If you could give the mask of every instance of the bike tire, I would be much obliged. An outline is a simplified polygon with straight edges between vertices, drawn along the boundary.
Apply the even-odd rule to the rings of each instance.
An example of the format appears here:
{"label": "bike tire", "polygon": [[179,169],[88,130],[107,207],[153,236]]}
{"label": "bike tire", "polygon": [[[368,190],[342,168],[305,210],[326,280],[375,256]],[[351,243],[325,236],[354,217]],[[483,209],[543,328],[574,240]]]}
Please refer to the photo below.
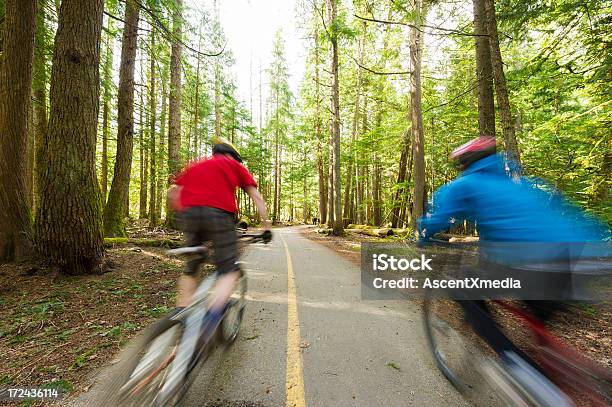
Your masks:
{"label": "bike tire", "polygon": [[[132,378],[135,370],[143,360],[145,355],[156,339],[160,338],[165,334],[172,335],[171,329],[177,328],[175,344],[180,340],[183,330],[183,323],[178,320],[171,319],[170,316],[165,316],[150,326],[140,335],[130,342],[120,356],[119,360],[111,370],[112,379],[104,385],[99,401],[95,405],[110,405],[119,407],[136,406],[154,406],[156,394],[150,387],[153,380],[158,378],[163,380],[163,372],[156,374],[150,382],[143,384],[145,379],[140,380]],[[178,386],[172,402],[165,405],[172,406],[179,406],[184,398],[185,387],[182,383]],[[161,366],[152,363],[152,367],[138,376],[148,377]],[[130,396],[130,392],[137,386],[144,386],[136,395]],[[128,386],[131,379],[135,386]]]}
{"label": "bike tire", "polygon": [[423,321],[426,338],[435,363],[438,369],[463,397],[475,406],[512,405],[517,396],[516,389],[504,387],[500,393],[500,383],[498,379],[503,372],[498,367],[495,356],[487,350],[487,346],[463,319],[463,314],[461,308],[455,300],[437,298],[429,289],[425,294],[423,305]]}
{"label": "bike tire", "polygon": [[219,328],[220,339],[222,343],[228,346],[234,342],[240,330],[246,304],[247,280],[246,275],[242,273],[233,297],[230,299],[227,312]]}
{"label": "bike tire", "polygon": [[434,309],[436,299],[430,291],[426,291],[425,298],[423,304],[423,320],[427,341],[437,367],[452,385],[458,390],[463,393],[470,387],[460,379],[458,374],[447,362],[445,355],[440,348],[440,344],[436,335],[436,323],[437,323]]}

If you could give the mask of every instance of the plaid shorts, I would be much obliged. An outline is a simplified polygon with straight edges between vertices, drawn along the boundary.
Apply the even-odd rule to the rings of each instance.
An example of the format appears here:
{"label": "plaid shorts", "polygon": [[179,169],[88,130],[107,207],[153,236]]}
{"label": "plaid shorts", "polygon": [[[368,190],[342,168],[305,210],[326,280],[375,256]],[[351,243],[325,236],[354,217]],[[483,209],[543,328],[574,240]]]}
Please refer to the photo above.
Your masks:
{"label": "plaid shorts", "polygon": [[[239,270],[237,262],[238,258],[238,249],[236,229],[233,214],[216,208],[200,206],[190,208],[180,215],[180,223],[184,233],[186,246],[197,246],[208,242],[212,242],[213,256],[213,261],[219,274],[227,273]],[[196,259],[188,262],[185,274],[192,274],[197,272],[201,264],[206,261],[203,259]]]}

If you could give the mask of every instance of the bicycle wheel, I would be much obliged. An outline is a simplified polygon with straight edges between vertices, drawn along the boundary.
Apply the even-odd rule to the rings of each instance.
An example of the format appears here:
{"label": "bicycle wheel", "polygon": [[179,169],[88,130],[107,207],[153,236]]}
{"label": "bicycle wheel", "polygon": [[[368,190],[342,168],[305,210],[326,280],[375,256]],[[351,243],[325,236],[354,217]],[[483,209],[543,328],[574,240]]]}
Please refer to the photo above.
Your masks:
{"label": "bicycle wheel", "polygon": [[[119,360],[111,372],[112,380],[106,384],[96,405],[129,406],[156,406],[158,393],[167,377],[168,371],[173,361],[177,347],[183,332],[183,325],[181,321],[173,320],[166,316],[147,328],[141,335],[131,342],[121,355]],[[182,383],[177,385],[171,401],[164,405],[178,406],[184,395]]]}
{"label": "bicycle wheel", "polygon": [[495,358],[492,351],[464,321],[464,313],[462,307],[454,300],[434,297],[431,292],[427,292],[423,305],[423,318],[426,337],[436,364],[438,368],[454,387],[468,400],[476,405],[503,405],[503,399],[498,394],[500,381],[493,377],[491,366],[495,364]]}
{"label": "bicycle wheel", "polygon": [[239,332],[246,304],[247,279],[245,274],[241,271],[241,276],[234,292],[230,298],[227,310],[219,329],[220,338],[223,344],[229,345],[234,342]]}

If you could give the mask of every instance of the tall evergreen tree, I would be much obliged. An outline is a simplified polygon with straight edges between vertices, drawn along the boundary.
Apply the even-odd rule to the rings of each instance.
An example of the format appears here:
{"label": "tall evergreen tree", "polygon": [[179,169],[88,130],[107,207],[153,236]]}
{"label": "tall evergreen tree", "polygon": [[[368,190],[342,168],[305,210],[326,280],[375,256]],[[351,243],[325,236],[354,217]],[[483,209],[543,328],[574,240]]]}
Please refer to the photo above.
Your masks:
{"label": "tall evergreen tree", "polygon": [[136,0],[127,0],[126,5],[119,79],[118,102],[118,120],[117,151],[115,162],[113,179],[104,211],[104,230],[105,236],[126,236],[124,219],[127,210],[126,205],[129,195],[134,129],[134,76],[136,57],[140,7]]}
{"label": "tall evergreen tree", "polygon": [[0,116],[0,262],[25,259],[31,252],[31,235],[30,212],[28,201],[26,161],[27,163],[28,121],[30,108],[35,35],[36,31],[36,0],[6,0],[5,6],[4,29],[2,33],[2,52],[0,56]]}
{"label": "tall evergreen tree", "polygon": [[80,274],[94,272],[99,269],[104,253],[102,234],[102,212],[99,186],[95,170],[95,150],[97,135],[97,121],[99,109],[99,89],[100,41],[104,0],[62,0],[54,48],[51,78],[49,128],[41,153],[45,158],[38,171],[40,202],[36,217],[36,239],[37,249],[42,258],[70,274]]}

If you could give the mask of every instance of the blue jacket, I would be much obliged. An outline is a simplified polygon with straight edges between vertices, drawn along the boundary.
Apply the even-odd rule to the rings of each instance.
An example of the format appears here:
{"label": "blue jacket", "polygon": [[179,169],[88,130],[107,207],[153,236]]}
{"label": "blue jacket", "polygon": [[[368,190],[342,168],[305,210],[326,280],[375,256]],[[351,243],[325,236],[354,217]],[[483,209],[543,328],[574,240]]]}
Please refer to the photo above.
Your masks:
{"label": "blue jacket", "polygon": [[419,219],[419,229],[426,231],[421,236],[426,239],[435,233],[449,229],[455,221],[465,220],[476,222],[481,241],[486,242],[591,242],[609,238],[609,230],[587,216],[578,208],[572,205],[540,180],[530,180],[524,177],[513,179],[506,170],[508,163],[500,153],[482,159],[472,164],[454,181],[441,187],[434,195],[430,213]]}

